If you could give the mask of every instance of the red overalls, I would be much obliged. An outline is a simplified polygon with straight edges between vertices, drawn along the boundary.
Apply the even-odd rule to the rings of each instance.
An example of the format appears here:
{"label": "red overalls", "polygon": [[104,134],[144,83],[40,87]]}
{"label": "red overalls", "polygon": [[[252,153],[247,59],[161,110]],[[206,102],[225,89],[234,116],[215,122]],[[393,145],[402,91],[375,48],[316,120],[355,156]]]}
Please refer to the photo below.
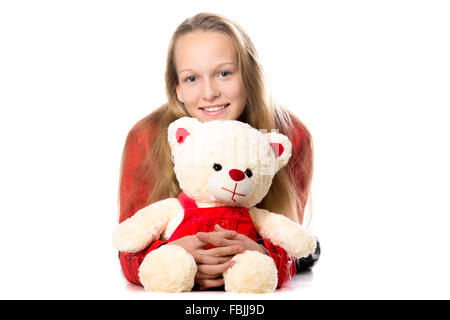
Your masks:
{"label": "red overalls", "polygon": [[179,195],[178,199],[184,210],[184,218],[172,235],[168,241],[173,241],[188,235],[193,235],[199,232],[209,232],[214,231],[214,226],[218,223],[223,229],[233,230],[248,237],[254,241],[257,241],[257,233],[247,208],[243,207],[237,207],[225,206],[200,208],[196,205],[195,201],[190,198],[183,192]]}

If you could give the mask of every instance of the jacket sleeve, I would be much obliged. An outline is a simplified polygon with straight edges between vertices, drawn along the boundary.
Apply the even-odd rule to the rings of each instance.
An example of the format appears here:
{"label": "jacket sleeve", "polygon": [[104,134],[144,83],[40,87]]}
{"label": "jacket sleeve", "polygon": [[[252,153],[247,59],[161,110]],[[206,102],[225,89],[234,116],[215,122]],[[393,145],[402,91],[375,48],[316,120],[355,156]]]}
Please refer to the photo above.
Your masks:
{"label": "jacket sleeve", "polygon": [[[147,199],[153,184],[151,179],[142,179],[142,165],[149,150],[150,146],[150,139],[148,139],[148,133],[142,129],[136,130],[132,129],[128,135],[123,152],[119,194],[119,202],[120,212],[119,223],[132,216],[139,210],[147,205]],[[147,254],[151,251],[156,249],[166,242],[158,240],[152,243],[145,249],[136,253],[119,252],[119,257],[121,268],[126,279],[133,284],[141,285],[138,275],[140,265]]]}
{"label": "jacket sleeve", "polygon": [[289,174],[292,183],[296,192],[297,200],[297,214],[299,223],[302,225],[304,216],[304,210],[308,200],[309,195],[308,191],[311,183],[313,162],[313,155],[311,135],[308,130],[299,123],[294,121],[292,133],[290,135],[290,139],[292,143],[292,155],[287,166],[287,170]]}
{"label": "jacket sleeve", "polygon": [[[291,159],[288,165],[290,176],[297,191],[297,213],[300,223],[304,223],[304,211],[309,195],[307,191],[309,190],[311,179],[313,163],[312,138],[309,131],[300,123],[294,120],[293,125],[293,131],[290,137],[293,145]],[[307,257],[299,259],[295,259],[296,268],[296,272],[299,273],[303,271],[310,270],[320,257],[320,248],[318,239],[316,238],[317,245],[316,247],[316,251]]]}
{"label": "jacket sleeve", "polygon": [[275,245],[266,239],[261,239],[257,241],[261,246],[262,244],[267,251],[274,262],[278,272],[278,281],[277,288],[280,288],[287,284],[290,279],[296,274],[296,269],[295,258],[291,257],[284,249],[279,246]]}
{"label": "jacket sleeve", "polygon": [[138,276],[139,268],[143,260],[148,253],[158,248],[164,244],[168,241],[157,240],[152,243],[145,249],[139,252],[135,253],[119,252],[119,259],[123,274],[127,280],[131,283],[142,286]]}

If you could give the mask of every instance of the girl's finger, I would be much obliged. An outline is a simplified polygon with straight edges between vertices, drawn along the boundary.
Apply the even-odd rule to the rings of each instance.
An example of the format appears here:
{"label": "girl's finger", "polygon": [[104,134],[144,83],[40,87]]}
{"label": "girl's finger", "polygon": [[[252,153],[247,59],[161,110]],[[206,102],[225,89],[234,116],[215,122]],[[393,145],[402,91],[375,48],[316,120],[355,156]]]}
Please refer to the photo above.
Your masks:
{"label": "girl's finger", "polygon": [[203,253],[197,253],[193,254],[193,256],[197,264],[211,264],[209,265],[218,264],[222,264],[230,261],[232,257],[230,255],[226,256],[212,255],[211,252],[206,252],[210,250],[202,250]]}
{"label": "girl's finger", "polygon": [[215,257],[227,257],[236,255],[245,251],[244,247],[240,245],[233,245],[229,246],[219,247],[204,250],[204,254],[207,255]]}
{"label": "girl's finger", "polygon": [[214,274],[207,274],[197,271],[196,276],[195,274],[195,279],[218,279],[216,278],[222,277],[222,273]]}
{"label": "girl's finger", "polygon": [[218,224],[216,224],[214,228],[215,230],[215,231],[219,232],[228,230],[223,228]]}
{"label": "girl's finger", "polygon": [[231,267],[235,264],[235,261],[230,261],[225,263],[216,265],[211,265],[203,264],[197,265],[197,273],[199,273],[213,276],[214,274],[216,277],[221,274]]}
{"label": "girl's finger", "polygon": [[216,279],[196,279],[196,281],[195,281],[199,286],[199,290],[205,290],[211,288],[218,287],[224,285],[224,280],[223,278],[220,278]]}
{"label": "girl's finger", "polygon": [[226,237],[230,235],[231,234],[227,231],[228,232],[215,232],[205,233],[201,232],[197,233],[197,236],[201,241],[206,242],[213,245],[217,247],[221,247],[233,245],[234,243],[232,239],[235,237],[235,234],[230,237]]}
{"label": "girl's finger", "polygon": [[226,238],[232,239],[239,239],[241,235],[242,234],[240,234],[233,230],[224,229],[223,227],[218,224],[216,224],[214,228],[215,228],[215,231],[219,233],[220,232],[229,232],[232,236],[231,238],[229,237]]}
{"label": "girl's finger", "polygon": [[199,232],[197,233],[197,237],[202,241],[208,241],[209,238],[213,237],[218,238],[229,239],[233,239],[238,235],[236,231],[223,229],[221,231],[205,232]]}

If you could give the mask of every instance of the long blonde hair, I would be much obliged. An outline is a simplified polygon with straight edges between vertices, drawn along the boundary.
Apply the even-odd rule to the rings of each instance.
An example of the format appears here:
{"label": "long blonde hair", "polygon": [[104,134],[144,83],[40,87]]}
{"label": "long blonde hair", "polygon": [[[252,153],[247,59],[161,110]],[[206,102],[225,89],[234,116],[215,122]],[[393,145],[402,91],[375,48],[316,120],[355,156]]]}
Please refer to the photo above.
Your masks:
{"label": "long blonde hair", "polygon": [[209,13],[200,13],[187,19],[178,26],[170,41],[167,56],[165,77],[168,102],[155,111],[146,119],[159,127],[159,134],[155,137],[145,161],[142,166],[141,172],[147,172],[154,171],[157,167],[159,179],[154,179],[154,185],[148,197],[148,204],[170,197],[176,197],[181,192],[173,169],[170,148],[167,141],[167,128],[170,123],[183,116],[189,116],[183,103],[178,100],[176,90],[178,79],[174,57],[175,44],[179,37],[191,32],[202,31],[219,32],[229,36],[235,43],[238,54],[238,61],[247,100],[244,110],[238,120],[245,122],[258,129],[264,129],[268,130],[277,129],[291,138],[293,131],[293,121],[302,128],[307,143],[301,152],[302,159],[290,159],[296,161],[300,167],[295,170],[301,170],[302,182],[293,181],[291,173],[287,168],[280,170],[275,176],[270,190],[258,207],[286,215],[293,220],[301,223],[303,221],[304,209],[309,193],[312,170],[312,149],[311,140],[308,130],[298,119],[272,100],[269,94],[263,70],[259,62],[258,55],[252,42],[244,30],[235,22],[221,15]]}

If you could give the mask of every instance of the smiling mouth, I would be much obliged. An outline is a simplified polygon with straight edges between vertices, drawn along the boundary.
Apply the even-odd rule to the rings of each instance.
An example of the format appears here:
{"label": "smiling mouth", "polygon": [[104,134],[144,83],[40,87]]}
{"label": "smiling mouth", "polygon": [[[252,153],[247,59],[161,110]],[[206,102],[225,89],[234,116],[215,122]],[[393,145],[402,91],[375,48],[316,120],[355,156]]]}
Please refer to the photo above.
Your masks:
{"label": "smiling mouth", "polygon": [[232,191],[226,188],[222,187],[222,189],[227,191],[231,193],[232,193],[232,198],[230,199],[234,202],[236,202],[238,201],[234,199],[235,195],[242,196],[246,196],[246,194],[241,194],[236,192],[237,184],[238,183],[235,183],[234,190]]}
{"label": "smiling mouth", "polygon": [[203,111],[212,113],[220,111],[226,108],[231,104],[228,103],[226,104],[219,105],[204,107],[199,108]]}

